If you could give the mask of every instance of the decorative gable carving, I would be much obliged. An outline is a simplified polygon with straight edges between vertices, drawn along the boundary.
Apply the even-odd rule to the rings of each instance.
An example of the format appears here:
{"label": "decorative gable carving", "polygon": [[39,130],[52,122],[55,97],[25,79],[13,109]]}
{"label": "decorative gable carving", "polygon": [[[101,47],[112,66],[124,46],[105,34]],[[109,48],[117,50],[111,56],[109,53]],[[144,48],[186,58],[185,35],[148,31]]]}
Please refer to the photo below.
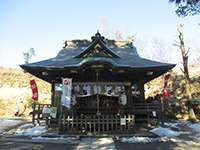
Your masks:
{"label": "decorative gable carving", "polygon": [[119,58],[119,56],[118,56],[107,47],[105,41],[104,42],[104,37],[98,32],[92,37],[92,41],[91,43],[82,53],[75,57],[78,58],[93,57],[104,57]]}

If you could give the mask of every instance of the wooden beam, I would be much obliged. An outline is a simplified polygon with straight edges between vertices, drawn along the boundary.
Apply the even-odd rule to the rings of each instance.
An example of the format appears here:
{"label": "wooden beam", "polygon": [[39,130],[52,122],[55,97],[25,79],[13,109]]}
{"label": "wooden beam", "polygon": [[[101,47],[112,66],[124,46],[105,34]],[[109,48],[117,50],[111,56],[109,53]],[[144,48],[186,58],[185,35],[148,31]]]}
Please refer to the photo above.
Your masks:
{"label": "wooden beam", "polygon": [[97,81],[99,82],[74,82],[71,84],[76,85],[123,85],[127,86],[131,85],[131,83],[126,81],[124,82],[103,82]]}
{"label": "wooden beam", "polygon": [[54,106],[55,106],[55,83],[56,82],[52,81],[51,86],[51,105]]}

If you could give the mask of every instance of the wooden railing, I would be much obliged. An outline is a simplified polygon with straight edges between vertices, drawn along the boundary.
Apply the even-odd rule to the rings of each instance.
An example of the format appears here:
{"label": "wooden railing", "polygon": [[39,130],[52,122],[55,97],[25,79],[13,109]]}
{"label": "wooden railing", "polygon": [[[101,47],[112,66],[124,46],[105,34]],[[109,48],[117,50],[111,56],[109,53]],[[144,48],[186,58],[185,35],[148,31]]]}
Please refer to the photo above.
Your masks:
{"label": "wooden railing", "polygon": [[[153,111],[160,112],[161,110],[161,104],[159,103],[154,104],[150,103],[138,103],[131,106],[125,106],[123,109],[123,110],[125,113],[126,114],[146,114]],[[121,109],[119,107],[115,108],[111,107],[107,108],[100,108],[99,111],[103,114],[116,114],[120,111],[117,109]],[[97,112],[97,108],[93,108],[83,107],[85,108],[80,108],[79,111],[80,112],[84,114],[95,114]]]}
{"label": "wooden railing", "polygon": [[35,125],[36,121],[38,122],[36,123],[40,123],[40,120],[43,120],[48,121],[50,118],[43,117],[42,115],[42,111],[44,107],[45,106],[46,106],[50,108],[51,106],[51,104],[34,104],[33,113],[33,119],[32,120]]}
{"label": "wooden railing", "polygon": [[[44,117],[42,114],[42,110],[44,106],[51,107],[51,104],[36,104],[35,108],[36,108],[33,114],[33,122],[36,123],[40,123],[41,120],[45,120],[47,125],[55,124],[61,126],[62,123],[64,129],[68,130],[66,131],[71,131],[73,130],[79,132],[83,132],[84,130],[88,132],[105,132],[112,131],[117,130],[121,131],[120,120],[121,116],[119,116],[115,113],[116,114],[107,114],[103,113],[99,116],[94,113],[92,115],[90,110],[84,109],[87,115],[82,115],[66,116],[65,119],[59,120],[59,118],[54,119],[50,117]],[[142,120],[148,120],[151,112],[155,111],[159,117],[161,113],[161,107],[160,103],[153,104],[151,103],[138,103],[131,106],[133,107],[128,107],[124,108],[124,110],[126,117],[126,125],[123,129],[128,131],[128,130],[133,127],[129,126],[131,121],[135,122],[135,119]],[[146,115],[146,118],[134,118],[134,115],[138,115],[136,114]],[[97,112],[94,109],[93,112]],[[63,122],[61,123],[59,125],[59,122]]]}
{"label": "wooden railing", "polygon": [[134,114],[137,113],[145,113],[146,111],[146,113],[154,111],[159,112],[161,111],[161,104],[159,103],[154,103],[156,104],[152,103],[154,104],[150,103],[137,103],[139,104],[134,104],[132,108],[131,108]]}
{"label": "wooden railing", "polygon": [[60,129],[70,133],[113,133],[118,132],[116,133],[125,132],[129,132],[134,130],[134,115],[118,116],[120,115],[99,115],[101,116],[93,115],[81,115],[79,116],[66,116],[66,118],[62,119],[62,126]]}

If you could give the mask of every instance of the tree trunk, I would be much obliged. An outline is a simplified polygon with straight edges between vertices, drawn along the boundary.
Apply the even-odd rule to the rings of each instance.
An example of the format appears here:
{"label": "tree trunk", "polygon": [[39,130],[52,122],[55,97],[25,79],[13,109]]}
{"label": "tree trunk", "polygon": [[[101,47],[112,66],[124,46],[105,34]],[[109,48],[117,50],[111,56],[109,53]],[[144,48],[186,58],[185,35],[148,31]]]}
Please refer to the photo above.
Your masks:
{"label": "tree trunk", "polygon": [[192,107],[191,101],[192,97],[190,86],[190,81],[188,67],[188,57],[189,49],[190,48],[186,49],[184,41],[183,32],[181,28],[182,28],[182,25],[179,25],[181,26],[177,29],[179,33],[179,40],[180,44],[179,47],[181,51],[183,63],[183,71],[185,79],[186,86],[185,87],[186,93],[188,97],[188,112],[189,120],[196,120],[196,116]]}

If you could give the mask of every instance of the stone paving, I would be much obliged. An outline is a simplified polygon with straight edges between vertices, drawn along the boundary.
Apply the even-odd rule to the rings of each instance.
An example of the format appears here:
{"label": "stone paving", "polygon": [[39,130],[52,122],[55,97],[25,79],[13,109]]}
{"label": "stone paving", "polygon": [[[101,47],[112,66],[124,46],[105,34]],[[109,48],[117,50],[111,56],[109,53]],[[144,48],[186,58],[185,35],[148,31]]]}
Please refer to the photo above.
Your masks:
{"label": "stone paving", "polygon": [[101,150],[116,150],[115,145],[113,139],[108,137],[102,138],[86,137],[88,138],[82,138],[78,146],[77,145],[77,150],[98,150],[96,149]]}

